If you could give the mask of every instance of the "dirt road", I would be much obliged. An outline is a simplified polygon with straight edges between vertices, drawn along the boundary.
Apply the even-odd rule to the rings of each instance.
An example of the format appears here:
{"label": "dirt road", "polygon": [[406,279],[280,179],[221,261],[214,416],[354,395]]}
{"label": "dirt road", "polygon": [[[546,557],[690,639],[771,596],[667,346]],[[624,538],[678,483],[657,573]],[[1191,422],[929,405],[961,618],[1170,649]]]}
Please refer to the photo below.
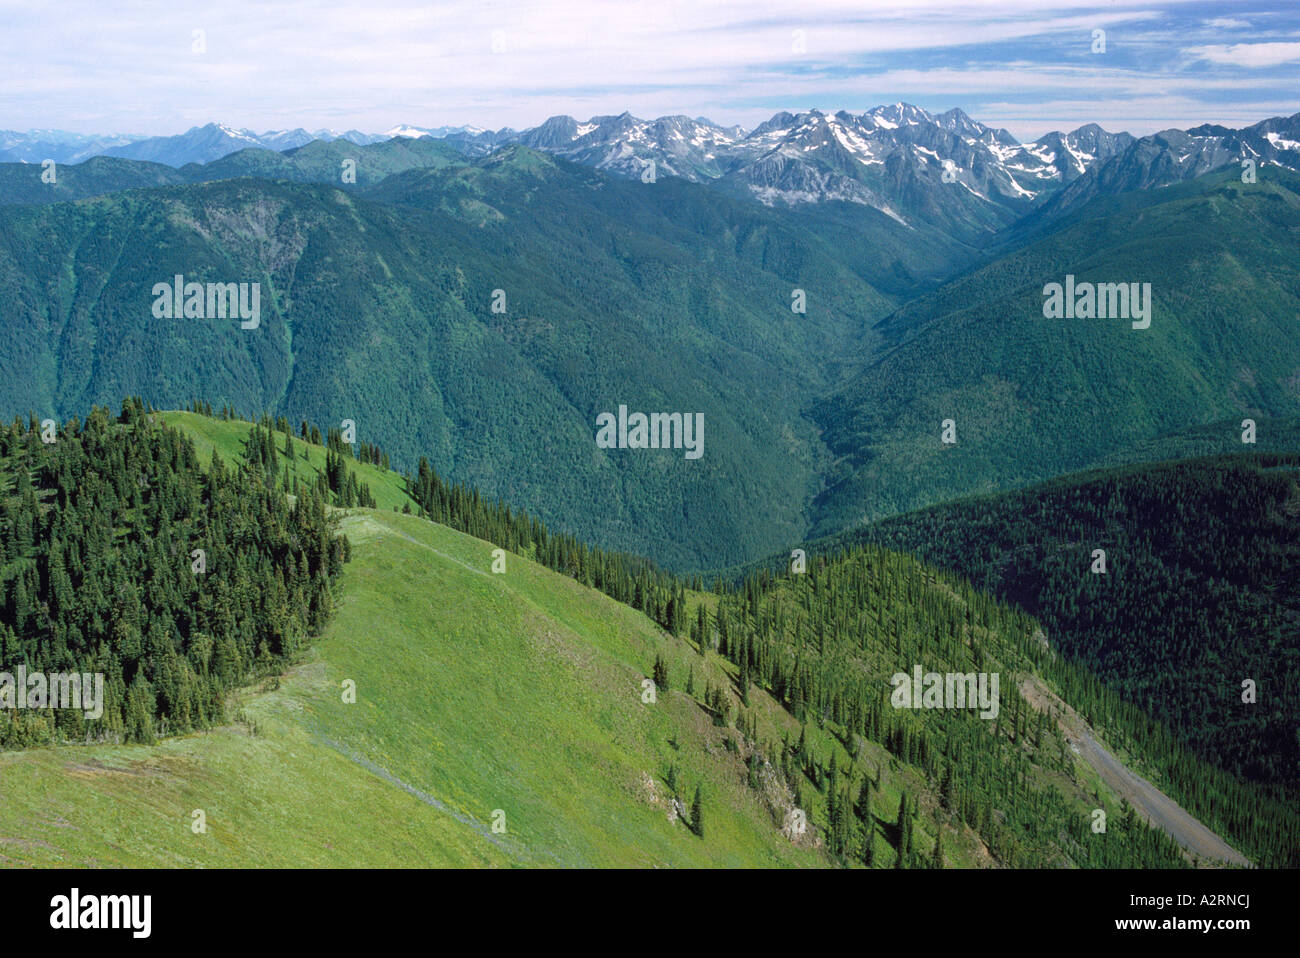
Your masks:
{"label": "dirt road", "polygon": [[1049,716],[1059,721],[1069,744],[1101,777],[1116,793],[1124,797],[1147,822],[1165,831],[1189,853],[1204,863],[1222,863],[1249,867],[1248,860],[1151,783],[1127,768],[1096,738],[1088,724],[1069,706],[1032,676],[1020,682],[1020,692],[1035,709],[1048,711]]}

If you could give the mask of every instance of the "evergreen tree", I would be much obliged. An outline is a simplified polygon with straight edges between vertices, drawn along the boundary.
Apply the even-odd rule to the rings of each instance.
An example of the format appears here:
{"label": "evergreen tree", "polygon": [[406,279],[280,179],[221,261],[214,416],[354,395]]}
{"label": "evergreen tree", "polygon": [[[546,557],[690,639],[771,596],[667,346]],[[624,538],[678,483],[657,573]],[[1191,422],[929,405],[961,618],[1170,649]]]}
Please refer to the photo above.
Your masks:
{"label": "evergreen tree", "polygon": [[871,779],[864,775],[856,805],[856,812],[860,820],[869,826],[872,824],[871,801]]}
{"label": "evergreen tree", "polygon": [[652,677],[657,690],[664,692],[669,691],[669,679],[667,665],[659,655],[657,655],[654,663]]}

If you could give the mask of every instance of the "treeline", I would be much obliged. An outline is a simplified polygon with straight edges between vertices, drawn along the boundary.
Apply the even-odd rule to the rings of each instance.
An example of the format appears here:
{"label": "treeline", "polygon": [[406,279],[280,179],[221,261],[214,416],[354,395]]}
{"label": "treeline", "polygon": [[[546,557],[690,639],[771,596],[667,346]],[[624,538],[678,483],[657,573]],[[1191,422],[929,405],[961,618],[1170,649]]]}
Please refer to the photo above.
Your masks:
{"label": "treeline", "polygon": [[188,438],[157,420],[138,398],[131,398],[116,417],[102,407],[43,438],[40,423],[17,420],[0,430],[0,671],[104,673],[103,719],[88,725],[80,711],[68,709],[0,710],[0,747],[19,747],[60,740],[152,741],[155,736],[206,727],[222,720],[225,694],[257,675],[277,672],[320,631],[333,610],[332,585],[349,553],[346,539],[337,535],[320,486],[303,487],[292,506],[259,455],[231,467],[217,457],[205,468]]}
{"label": "treeline", "polygon": [[493,543],[574,579],[644,613],[671,634],[680,634],[685,626],[685,582],[659,569],[651,561],[589,546],[572,534],[552,532],[538,519],[498,501],[489,503],[476,490],[445,482],[421,456],[416,475],[407,479],[407,490],[423,517]]}
{"label": "treeline", "polygon": [[[389,470],[389,458],[376,445],[360,442],[354,454],[353,444],[345,442],[340,430],[330,429],[323,443],[319,428],[303,420],[299,428],[299,439],[305,444],[327,445],[325,468],[313,478],[300,477],[298,467],[310,459],[305,445],[299,457],[288,418],[281,416],[272,421],[268,413],[263,413],[251,430],[245,446],[245,456],[259,466],[263,476],[270,485],[279,481],[284,492],[296,496],[306,490],[315,490],[331,505],[342,508],[361,507],[376,508],[377,504],[367,484],[359,480],[348,467],[349,459],[362,462]],[[189,405],[189,411],[226,421],[242,418],[231,408],[225,405],[215,417],[209,404],[196,400]]]}
{"label": "treeline", "polygon": [[[403,476],[406,491],[421,517],[493,543],[574,579],[640,611],[674,635],[686,631],[686,582],[642,558],[589,546],[572,534],[554,532],[537,518],[497,500],[486,500],[478,491],[458,483],[447,483],[422,456],[414,475]],[[353,459],[388,470],[390,457],[375,444],[358,443],[355,454],[338,429],[329,429],[324,437],[317,426],[302,420],[297,433],[303,442],[327,446],[325,470],[311,478],[298,476],[298,463],[308,461],[305,447],[297,457],[288,419],[263,413],[250,431],[245,456],[258,465],[267,482],[278,481],[285,492],[295,494],[307,488],[320,493],[330,505],[341,507],[376,507],[368,485],[358,480],[346,464]],[[189,411],[226,421],[245,418],[227,405],[215,413],[210,404],[195,400]],[[704,587],[698,578],[689,585],[698,591]]]}

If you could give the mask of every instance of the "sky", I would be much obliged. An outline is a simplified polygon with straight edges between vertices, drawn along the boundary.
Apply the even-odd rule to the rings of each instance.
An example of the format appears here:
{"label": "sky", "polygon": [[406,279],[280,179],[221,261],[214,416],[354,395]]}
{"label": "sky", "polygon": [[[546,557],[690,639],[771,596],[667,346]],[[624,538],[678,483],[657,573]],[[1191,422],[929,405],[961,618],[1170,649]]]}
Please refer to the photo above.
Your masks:
{"label": "sky", "polygon": [[630,111],[641,118],[682,113],[749,128],[783,110],[861,111],[901,100],[937,113],[955,107],[1022,140],[1092,122],[1138,135],[1208,122],[1243,127],[1266,117],[1300,112],[1300,2],[1114,0],[1093,4],[1019,0],[855,0],[635,0],[534,3],[500,0],[325,2],[321,0],[221,0],[220,4],[177,0],[0,0],[0,130],[57,129],[83,133],[173,134],[213,121],[260,132],[298,127],[383,132],[401,124],[526,128],[559,113],[580,118]]}

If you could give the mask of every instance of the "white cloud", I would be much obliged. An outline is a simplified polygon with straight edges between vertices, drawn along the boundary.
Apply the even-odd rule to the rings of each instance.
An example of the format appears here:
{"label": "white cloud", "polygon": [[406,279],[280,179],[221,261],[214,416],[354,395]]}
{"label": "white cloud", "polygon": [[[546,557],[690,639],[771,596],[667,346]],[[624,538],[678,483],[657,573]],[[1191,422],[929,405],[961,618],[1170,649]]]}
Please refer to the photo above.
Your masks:
{"label": "white cloud", "polygon": [[1214,63],[1254,68],[1265,68],[1300,61],[1300,42],[1265,42],[1261,43],[1245,43],[1226,45],[1210,45],[1187,48],[1184,52],[1198,59]]}
{"label": "white cloud", "polygon": [[1218,17],[1202,21],[1204,26],[1216,29],[1241,29],[1250,27],[1251,23],[1248,21],[1230,17]]}
{"label": "white cloud", "polygon": [[[0,127],[62,127],[89,132],[171,133],[211,119],[258,130],[299,126],[383,130],[401,123],[524,127],[560,112],[582,117],[628,110],[644,117],[681,112],[751,125],[783,108],[859,109],[904,98],[936,110],[960,105],[975,117],[982,103],[1020,103],[1009,123],[1030,124],[1037,103],[1040,117],[1074,115],[1049,112],[1044,103],[1093,102],[1093,121],[1124,115],[1124,101],[1139,99],[1143,129],[1159,128],[1198,110],[1207,119],[1227,100],[1265,102],[1298,88],[1294,78],[1243,72],[1232,68],[1283,43],[1206,46],[1232,17],[1181,16],[1181,0],[1116,0],[1091,13],[1076,0],[635,0],[566,0],[548,5],[524,0],[372,0],[360,6],[329,0],[297,0],[283,4],[230,0],[218,5],[194,0],[107,5],[100,0],[64,0],[58,5],[0,0]],[[1092,28],[1106,28],[1112,52],[1088,56]],[[206,30],[207,53],[189,51],[193,29]],[[791,33],[805,30],[806,53],[794,54]],[[491,53],[494,30],[504,31],[506,53]],[[1261,40],[1293,38],[1295,33],[1272,28]]]}

